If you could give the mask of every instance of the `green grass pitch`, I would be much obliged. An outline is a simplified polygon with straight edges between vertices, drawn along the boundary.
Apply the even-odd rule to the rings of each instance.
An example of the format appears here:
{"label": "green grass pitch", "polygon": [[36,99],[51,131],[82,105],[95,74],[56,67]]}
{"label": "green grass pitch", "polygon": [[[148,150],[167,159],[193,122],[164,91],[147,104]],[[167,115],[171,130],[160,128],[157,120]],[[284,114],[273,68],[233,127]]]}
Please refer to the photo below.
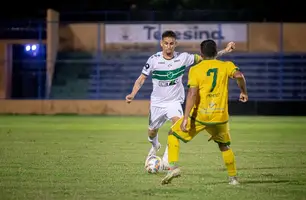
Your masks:
{"label": "green grass pitch", "polygon": [[[306,117],[232,117],[230,121],[232,140],[232,147],[236,155],[238,172],[241,184],[237,186],[231,186],[227,184],[227,174],[219,150],[214,142],[207,142],[208,136],[204,133],[197,136],[194,140],[187,144],[181,143],[180,163],[182,167],[182,177],[173,181],[170,185],[163,186],[159,183],[165,174],[149,175],[144,170],[144,160],[150,146],[147,140],[147,117],[59,116],[0,116],[0,200],[20,199],[39,200],[83,199],[87,200],[96,199],[114,199],[118,200],[153,199],[159,200],[164,199],[204,199],[267,200],[272,199],[283,200],[302,200],[306,198]],[[162,156],[166,141],[166,135],[171,124],[167,123],[159,132],[162,149],[157,154]]]}

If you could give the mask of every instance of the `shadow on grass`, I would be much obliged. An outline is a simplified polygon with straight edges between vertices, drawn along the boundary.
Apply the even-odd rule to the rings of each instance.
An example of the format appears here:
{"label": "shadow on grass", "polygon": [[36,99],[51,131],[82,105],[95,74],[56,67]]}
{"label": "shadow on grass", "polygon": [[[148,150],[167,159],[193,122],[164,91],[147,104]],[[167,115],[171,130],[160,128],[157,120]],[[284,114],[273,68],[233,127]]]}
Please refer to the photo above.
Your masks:
{"label": "shadow on grass", "polygon": [[[306,165],[304,166],[273,166],[257,167],[252,167],[246,168],[248,167],[237,168],[237,171],[241,171],[256,170],[267,170],[272,169],[270,170],[277,169],[306,169]],[[226,168],[220,168],[217,170],[222,171],[226,171]]]}

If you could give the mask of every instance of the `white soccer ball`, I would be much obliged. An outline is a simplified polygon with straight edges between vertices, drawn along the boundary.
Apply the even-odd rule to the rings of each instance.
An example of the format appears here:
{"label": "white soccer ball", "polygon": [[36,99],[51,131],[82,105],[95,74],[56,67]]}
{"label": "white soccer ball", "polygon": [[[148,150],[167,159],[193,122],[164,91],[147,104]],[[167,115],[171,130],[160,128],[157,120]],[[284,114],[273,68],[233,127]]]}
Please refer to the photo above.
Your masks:
{"label": "white soccer ball", "polygon": [[151,174],[155,174],[162,170],[162,159],[160,157],[156,156],[151,156],[146,160],[145,167],[146,171]]}

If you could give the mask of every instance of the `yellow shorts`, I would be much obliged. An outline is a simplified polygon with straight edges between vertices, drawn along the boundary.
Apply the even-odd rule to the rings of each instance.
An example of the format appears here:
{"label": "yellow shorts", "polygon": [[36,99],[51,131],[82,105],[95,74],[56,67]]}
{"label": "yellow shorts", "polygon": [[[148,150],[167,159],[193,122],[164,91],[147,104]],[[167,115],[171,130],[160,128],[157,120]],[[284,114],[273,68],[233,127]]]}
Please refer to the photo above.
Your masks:
{"label": "yellow shorts", "polygon": [[220,143],[230,145],[231,139],[230,140],[229,126],[228,122],[220,124],[205,124],[197,121],[189,117],[187,127],[188,132],[183,132],[180,127],[183,120],[182,116],[171,128],[174,136],[186,143],[193,139],[198,133],[204,130],[205,130],[210,134],[212,138],[211,139],[218,143]]}

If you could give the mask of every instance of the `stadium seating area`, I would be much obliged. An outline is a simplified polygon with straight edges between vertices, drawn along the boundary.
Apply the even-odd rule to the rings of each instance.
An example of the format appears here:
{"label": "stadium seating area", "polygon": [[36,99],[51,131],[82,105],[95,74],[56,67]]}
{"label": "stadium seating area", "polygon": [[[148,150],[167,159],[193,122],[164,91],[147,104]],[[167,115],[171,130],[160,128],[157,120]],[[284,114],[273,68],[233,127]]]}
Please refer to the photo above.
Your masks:
{"label": "stadium seating area", "polygon": [[51,91],[51,98],[60,99],[85,99],[89,88],[90,71],[92,67],[90,63],[94,61],[91,55],[85,52],[61,52],[63,53],[58,53],[57,58],[57,62],[55,66],[54,74]]}
{"label": "stadium seating area", "polygon": [[[58,99],[124,99],[126,94],[130,92],[134,82],[141,72],[143,66],[148,58],[153,52],[130,53],[108,52],[96,58],[87,53],[81,52],[62,52],[58,54],[51,95],[51,98]],[[247,79],[248,90],[250,98],[254,100],[306,100],[306,54],[288,54],[281,56],[281,54],[261,54],[239,53],[234,53],[221,58],[225,60],[232,60],[244,73]],[[152,88],[151,77],[146,82],[135,99],[149,99]],[[231,81],[229,89],[230,91],[230,99],[238,99],[239,91],[235,85],[235,81]],[[184,77],[184,84],[187,80],[187,70]]]}

